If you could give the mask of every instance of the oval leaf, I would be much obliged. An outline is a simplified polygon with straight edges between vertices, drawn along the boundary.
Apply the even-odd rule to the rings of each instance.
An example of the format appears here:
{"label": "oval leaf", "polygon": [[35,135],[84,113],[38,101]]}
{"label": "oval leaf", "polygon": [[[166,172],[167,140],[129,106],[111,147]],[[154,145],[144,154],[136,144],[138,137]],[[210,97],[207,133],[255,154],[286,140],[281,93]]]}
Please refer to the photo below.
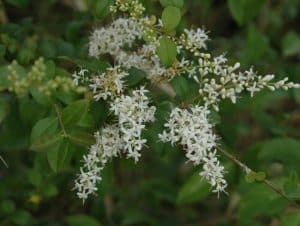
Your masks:
{"label": "oval leaf", "polygon": [[173,6],[169,6],[165,8],[162,14],[162,20],[163,24],[166,29],[166,30],[170,31],[174,30],[179,23],[181,19],[181,12],[179,8]]}
{"label": "oval leaf", "polygon": [[176,48],[176,44],[171,40],[168,38],[164,37],[160,39],[160,44],[157,49],[157,53],[162,63],[167,66],[171,66],[174,62],[176,59],[177,52]]}
{"label": "oval leaf", "polygon": [[88,100],[84,100],[86,99],[82,100],[81,100],[73,102],[66,107],[62,112],[62,120],[65,126],[68,126],[73,125],[79,122],[85,113],[87,112],[89,104]]}

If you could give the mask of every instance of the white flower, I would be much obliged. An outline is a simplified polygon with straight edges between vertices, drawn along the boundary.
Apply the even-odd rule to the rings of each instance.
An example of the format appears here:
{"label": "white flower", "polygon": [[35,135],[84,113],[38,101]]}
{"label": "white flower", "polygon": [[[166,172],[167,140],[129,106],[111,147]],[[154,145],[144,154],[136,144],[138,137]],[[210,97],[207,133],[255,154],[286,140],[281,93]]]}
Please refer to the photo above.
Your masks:
{"label": "white flower", "polygon": [[186,152],[187,159],[196,165],[203,164],[203,169],[200,175],[204,177],[210,184],[214,188],[213,192],[220,192],[225,190],[227,184],[225,180],[223,179],[224,169],[220,164],[215,155],[216,140],[217,138],[213,132],[212,124],[209,121],[208,116],[210,112],[207,107],[199,106],[194,106],[190,110],[177,108],[173,109],[170,115],[168,122],[164,125],[166,129],[158,137],[164,142],[170,142],[173,144],[177,143],[181,145]]}
{"label": "white flower", "polygon": [[209,38],[206,31],[202,29],[198,28],[196,30],[194,29],[185,29],[184,31],[187,37],[186,39],[187,39],[186,47],[191,48],[195,48],[198,50],[202,49],[206,49],[207,47],[206,43],[209,39]]}
{"label": "white flower", "polygon": [[80,169],[80,173],[75,181],[75,188],[77,191],[77,196],[84,201],[88,198],[89,195],[97,191],[97,184],[102,180],[101,173],[104,167],[108,160],[119,155],[123,147],[123,142],[120,137],[119,130],[117,125],[111,125],[105,127],[99,132],[95,132],[96,143],[91,146],[88,154],[83,157],[83,165]]}
{"label": "white flower", "polygon": [[78,83],[82,83],[85,82],[87,78],[86,79],[86,75],[89,71],[86,69],[82,69],[84,68],[80,69],[80,71],[78,72],[75,71],[72,75],[73,79],[73,83],[77,86],[80,84]]}
{"label": "white flower", "polygon": [[146,142],[146,140],[142,138],[142,132],[145,127],[145,123],[150,122],[155,120],[154,116],[156,109],[154,106],[149,106],[149,98],[145,95],[148,91],[142,87],[139,89],[133,91],[131,96],[127,96],[123,95],[120,97],[115,99],[115,101],[111,103],[111,107],[110,109],[118,118],[118,123],[124,144],[125,152],[128,158],[133,158],[136,162],[141,155],[140,152]]}
{"label": "white flower", "polygon": [[105,100],[109,97],[115,98],[115,97],[120,95],[123,91],[123,89],[124,83],[123,78],[127,76],[129,74],[126,72],[121,70],[119,66],[115,66],[117,67],[112,67],[108,68],[105,72],[99,75],[94,75],[91,79],[89,86],[92,91],[94,95],[95,100],[98,101],[99,99],[103,99]]}

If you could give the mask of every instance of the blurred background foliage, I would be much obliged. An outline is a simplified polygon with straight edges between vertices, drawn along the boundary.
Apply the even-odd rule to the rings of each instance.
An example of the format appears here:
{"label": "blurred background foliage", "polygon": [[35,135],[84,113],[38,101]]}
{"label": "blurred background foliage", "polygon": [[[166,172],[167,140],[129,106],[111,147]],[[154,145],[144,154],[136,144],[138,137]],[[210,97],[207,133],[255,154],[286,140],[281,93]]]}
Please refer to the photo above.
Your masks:
{"label": "blurred background foliage", "polygon": [[[1,0],[0,5],[0,110],[0,154],[10,166],[0,165],[0,226],[30,225],[73,226],[126,225],[177,226],[229,226],[233,225],[248,226],[300,226],[300,210],[292,206],[263,184],[245,180],[245,175],[239,168],[228,160],[224,161],[227,169],[228,195],[217,196],[210,193],[209,187],[198,175],[198,170],[186,163],[182,152],[177,148],[158,142],[156,135],[166,118],[171,106],[161,94],[154,96],[160,106],[156,121],[144,134],[149,142],[141,161],[136,165],[130,160],[115,160],[105,170],[98,194],[83,205],[72,190],[74,179],[80,165],[80,159],[87,149],[92,131],[101,126],[108,117],[107,105],[103,102],[89,105],[77,94],[58,90],[51,97],[50,102],[32,90],[21,98],[7,91],[7,66],[16,58],[24,75],[39,57],[43,57],[46,65],[46,79],[57,77],[70,77],[79,64],[97,72],[106,67],[106,63],[87,59],[87,48],[88,38],[93,28],[108,23],[112,19],[108,9],[114,0]],[[240,61],[245,68],[253,65],[262,73],[276,73],[279,79],[288,76],[295,82],[300,82],[300,0],[185,0],[182,10],[184,15],[178,29],[182,30],[185,26],[204,27],[210,31],[210,48],[217,54],[224,53],[232,61]],[[254,98],[241,98],[236,105],[224,101],[219,115],[214,115],[218,133],[222,138],[222,145],[255,170],[264,171],[272,182],[281,187],[286,195],[295,200],[300,199],[300,89],[288,92],[262,92]],[[160,16],[164,6],[184,2],[179,0],[143,0],[148,13]],[[73,139],[54,139],[53,134],[58,133],[57,110],[61,111],[64,121],[70,124],[69,131]],[[185,98],[190,92],[189,84],[184,79],[178,78],[171,82],[179,99]],[[133,69],[128,84],[134,86],[145,76]],[[55,109],[50,103],[57,103]]]}

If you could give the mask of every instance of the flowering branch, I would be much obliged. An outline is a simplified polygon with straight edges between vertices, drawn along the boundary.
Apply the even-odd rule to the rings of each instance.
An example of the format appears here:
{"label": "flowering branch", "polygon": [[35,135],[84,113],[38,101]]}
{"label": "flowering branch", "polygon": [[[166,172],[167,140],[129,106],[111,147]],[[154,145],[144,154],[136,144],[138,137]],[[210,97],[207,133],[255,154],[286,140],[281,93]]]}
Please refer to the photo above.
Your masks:
{"label": "flowering branch", "polygon": [[[232,65],[228,64],[224,54],[215,57],[207,52],[207,42],[209,38],[206,31],[202,29],[185,29],[181,35],[177,36],[173,26],[173,21],[167,21],[165,16],[158,20],[154,16],[148,17],[143,15],[145,8],[136,0],[117,0],[111,8],[112,13],[122,12],[130,17],[119,18],[113,21],[109,26],[96,29],[91,35],[89,43],[89,56],[97,59],[104,55],[111,55],[114,64],[101,73],[95,73],[83,68],[73,74],[74,84],[87,86],[93,94],[95,102],[101,99],[110,104],[110,111],[114,118],[113,123],[108,124],[95,133],[96,143],[90,147],[89,153],[83,157],[83,165],[75,182],[75,186],[78,196],[84,200],[91,194],[97,191],[96,184],[101,181],[101,172],[106,163],[114,157],[118,157],[124,155],[128,158],[132,158],[137,162],[141,156],[141,152],[147,141],[141,136],[148,123],[154,122],[156,109],[147,95],[146,83],[137,89],[131,90],[126,85],[125,80],[129,75],[129,69],[134,67],[145,72],[148,80],[153,87],[170,80],[177,76],[185,76],[198,86],[198,95],[191,99],[173,108],[163,130],[157,137],[163,142],[169,142],[173,145],[179,145],[183,147],[186,158],[196,166],[202,166],[200,176],[207,180],[215,193],[226,192],[227,183],[224,176],[225,171],[217,157],[218,150],[237,164],[248,174],[254,172],[230,154],[218,148],[218,137],[214,132],[214,125],[210,119],[211,109],[219,110],[220,102],[225,99],[229,99],[235,104],[241,92],[248,92],[251,96],[265,88],[271,91],[281,88],[285,90],[292,88],[299,88],[299,84],[289,82],[287,78],[273,83],[274,75],[259,75],[252,67],[245,71],[241,71],[239,62]],[[274,186],[268,180],[263,181],[283,197],[287,198],[284,193]],[[180,16],[180,10],[172,8],[171,13]]]}

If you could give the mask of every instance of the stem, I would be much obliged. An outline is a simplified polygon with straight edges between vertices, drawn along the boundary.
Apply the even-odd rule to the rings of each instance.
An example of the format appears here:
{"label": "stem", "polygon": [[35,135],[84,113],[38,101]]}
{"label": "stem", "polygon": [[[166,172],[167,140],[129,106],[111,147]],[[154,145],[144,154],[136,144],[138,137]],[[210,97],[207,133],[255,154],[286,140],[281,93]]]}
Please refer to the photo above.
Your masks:
{"label": "stem", "polygon": [[[275,185],[270,181],[266,179],[265,178],[262,182],[269,187],[275,192],[290,203],[290,204],[299,209],[300,209],[300,205],[296,202],[288,197],[281,188],[280,188]],[[246,174],[250,173],[251,172],[255,172],[246,165],[239,160],[234,156],[228,152],[218,147],[217,149],[222,153],[228,158],[244,170]]]}
{"label": "stem", "polygon": [[65,137],[68,137],[68,135],[65,129],[64,125],[62,121],[61,113],[57,105],[55,103],[54,106],[58,120],[63,133],[64,138]]}
{"label": "stem", "polygon": [[8,168],[8,164],[6,162],[2,157],[0,154],[0,159],[6,167],[7,168]]}

